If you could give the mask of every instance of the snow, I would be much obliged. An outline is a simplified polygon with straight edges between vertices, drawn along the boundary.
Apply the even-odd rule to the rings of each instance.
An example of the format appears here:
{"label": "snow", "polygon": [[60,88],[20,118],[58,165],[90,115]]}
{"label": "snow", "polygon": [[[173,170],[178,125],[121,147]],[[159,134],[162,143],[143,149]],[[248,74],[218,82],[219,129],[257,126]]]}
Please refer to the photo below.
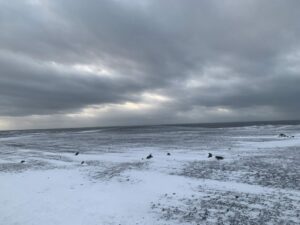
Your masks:
{"label": "snow", "polygon": [[[294,138],[263,141],[237,141],[234,154],[223,146],[212,152],[226,157],[223,161],[218,161],[213,158],[207,158],[207,150],[199,152],[185,149],[179,149],[172,151],[170,156],[160,149],[151,147],[119,152],[105,152],[89,151],[75,156],[73,152],[64,152],[42,151],[31,149],[14,149],[10,155],[1,155],[0,166],[4,166],[0,172],[0,224],[9,225],[63,225],[70,224],[74,225],[139,224],[147,225],[178,224],[198,224],[200,220],[206,220],[206,224],[216,224],[218,219],[231,222],[233,216],[246,213],[249,220],[253,220],[261,211],[268,210],[278,216],[276,220],[272,217],[268,222],[281,224],[282,220],[293,224],[300,223],[299,213],[300,193],[299,189],[277,187],[246,182],[234,179],[233,174],[244,176],[239,167],[229,178],[224,180],[211,177],[199,177],[181,172],[192,163],[207,165],[213,164],[222,171],[225,165],[246,156],[252,157],[255,152],[250,152],[250,149],[257,148],[273,151],[274,147],[278,148],[299,147],[300,141],[299,134]],[[280,216],[276,211],[275,204],[282,204]],[[149,160],[144,158],[150,153],[155,157]],[[236,155],[240,152],[244,154],[240,158]],[[245,211],[245,205],[253,211]],[[27,160],[24,164],[20,164],[21,159]],[[203,210],[197,214],[192,210]],[[11,167],[19,168],[15,172]],[[228,204],[234,205],[226,209]],[[231,210],[227,213],[223,213],[227,209]],[[0,151],[7,152],[3,147]],[[92,132],[85,132],[86,136]],[[245,148],[249,153],[245,153]],[[218,217],[221,212],[222,216]]]}
{"label": "snow", "polygon": [[119,224],[117,223],[128,224],[138,223],[143,224],[154,224],[155,220],[148,212],[151,201],[155,201],[163,192],[178,192],[183,190],[180,186],[182,180],[171,176],[168,180],[166,175],[154,172],[139,172],[127,175],[133,182],[122,183],[115,180],[110,182],[92,182],[84,177],[80,169],[53,169],[55,170],[37,171],[29,171],[19,174],[7,174],[1,175],[1,204],[0,213],[5,216],[1,218],[1,224],[32,224],[30,225],[40,224]]}

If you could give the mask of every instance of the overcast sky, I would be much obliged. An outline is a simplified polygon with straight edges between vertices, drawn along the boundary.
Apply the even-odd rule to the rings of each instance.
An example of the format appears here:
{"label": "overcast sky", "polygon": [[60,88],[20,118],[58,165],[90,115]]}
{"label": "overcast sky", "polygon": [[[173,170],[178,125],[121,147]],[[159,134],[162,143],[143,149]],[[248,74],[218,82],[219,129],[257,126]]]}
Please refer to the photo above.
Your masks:
{"label": "overcast sky", "polygon": [[88,0],[0,0],[0,129],[10,129],[126,125],[173,123],[211,122],[300,119],[300,0],[225,0]]}

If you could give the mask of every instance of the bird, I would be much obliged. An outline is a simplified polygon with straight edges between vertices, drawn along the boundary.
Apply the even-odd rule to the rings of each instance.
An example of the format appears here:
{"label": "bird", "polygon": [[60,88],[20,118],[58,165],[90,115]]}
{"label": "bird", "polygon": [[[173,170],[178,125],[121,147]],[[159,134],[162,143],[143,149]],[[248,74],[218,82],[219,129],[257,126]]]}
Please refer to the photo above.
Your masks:
{"label": "bird", "polygon": [[216,156],[214,157],[218,160],[223,160],[225,158],[221,156]]}
{"label": "bird", "polygon": [[208,158],[212,157],[212,153],[208,153]]}

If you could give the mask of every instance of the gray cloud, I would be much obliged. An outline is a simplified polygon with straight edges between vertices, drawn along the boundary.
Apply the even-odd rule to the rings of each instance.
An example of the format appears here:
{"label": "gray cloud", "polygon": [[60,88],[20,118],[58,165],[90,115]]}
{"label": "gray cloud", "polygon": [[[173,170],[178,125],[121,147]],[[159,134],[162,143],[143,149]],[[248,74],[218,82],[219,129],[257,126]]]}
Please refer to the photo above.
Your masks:
{"label": "gray cloud", "polygon": [[[164,1],[152,0],[134,1],[124,0],[74,1],[68,0],[58,1],[54,0],[8,1],[0,0],[0,115],[6,122],[28,117],[33,121],[32,115],[43,116],[43,128],[59,118],[69,122],[64,126],[85,125],[118,124],[192,122],[269,119],[299,119],[300,104],[297,98],[300,94],[300,66],[300,19],[299,12],[300,2],[295,0],[281,1],[258,1],[248,0],[239,2],[231,0],[222,2],[214,0],[196,1]],[[91,118],[79,117],[76,121],[67,119],[67,114],[77,114],[93,106],[110,108],[106,114],[96,114]],[[138,107],[133,110],[118,107],[127,102],[138,104],[150,104],[144,93],[156,94],[172,100],[165,102],[151,101],[152,107]],[[25,127],[32,127],[26,123]]]}

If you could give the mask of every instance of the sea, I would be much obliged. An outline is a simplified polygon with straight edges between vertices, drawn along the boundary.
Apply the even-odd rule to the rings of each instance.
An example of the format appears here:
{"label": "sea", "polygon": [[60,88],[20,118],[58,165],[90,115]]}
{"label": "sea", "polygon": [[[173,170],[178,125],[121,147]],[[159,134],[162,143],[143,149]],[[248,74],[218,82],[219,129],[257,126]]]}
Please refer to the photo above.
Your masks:
{"label": "sea", "polygon": [[111,127],[76,128],[56,129],[17,130],[9,131],[0,131],[0,147],[4,148],[37,150],[41,151],[68,152],[78,151],[83,152],[93,151],[118,152],[143,148],[153,148],[170,151],[179,149],[198,150],[205,150],[217,148],[221,146],[232,147],[236,141],[249,140],[253,137],[258,141],[264,141],[267,136],[273,135],[275,139],[281,133],[285,133],[292,134],[297,131],[300,131],[300,121],[261,121],[257,122],[212,123],[192,124],[157,125],[149,126],[133,126]]}

